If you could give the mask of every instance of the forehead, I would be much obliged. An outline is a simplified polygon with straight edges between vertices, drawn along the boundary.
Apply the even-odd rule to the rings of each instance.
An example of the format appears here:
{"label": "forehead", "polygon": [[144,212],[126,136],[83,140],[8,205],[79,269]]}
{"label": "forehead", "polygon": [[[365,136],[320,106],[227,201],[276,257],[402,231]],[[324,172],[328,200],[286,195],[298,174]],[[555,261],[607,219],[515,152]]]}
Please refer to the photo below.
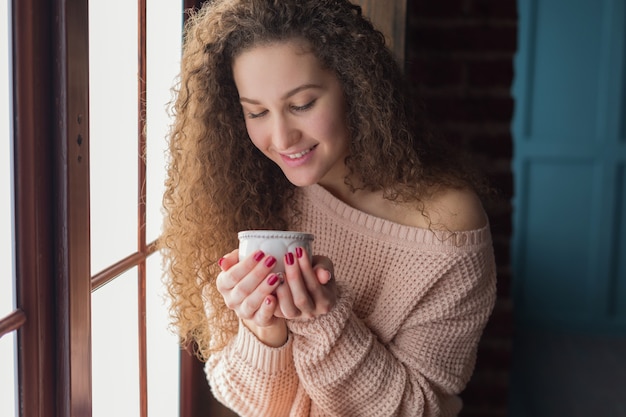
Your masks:
{"label": "forehead", "polygon": [[330,76],[330,72],[324,69],[319,60],[305,43],[298,41],[286,41],[255,46],[240,53],[233,61],[233,76],[240,95],[252,98],[279,95],[303,84],[318,83]]}

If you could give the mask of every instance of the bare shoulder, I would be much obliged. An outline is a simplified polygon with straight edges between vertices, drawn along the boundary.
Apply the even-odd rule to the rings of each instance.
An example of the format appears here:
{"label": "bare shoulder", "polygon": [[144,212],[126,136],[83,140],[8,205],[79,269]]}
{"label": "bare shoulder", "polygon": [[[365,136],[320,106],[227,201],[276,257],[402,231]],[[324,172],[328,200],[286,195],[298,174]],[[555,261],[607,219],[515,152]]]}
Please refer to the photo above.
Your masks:
{"label": "bare shoulder", "polygon": [[455,232],[479,229],[487,225],[487,218],[480,199],[473,191],[466,189],[447,188],[433,193],[421,201],[423,208],[419,208],[413,203],[399,203],[383,198],[382,193],[361,193],[347,202],[352,206],[367,213],[396,223],[414,227]]}
{"label": "bare shoulder", "polygon": [[487,224],[487,217],[479,197],[472,190],[468,189],[447,188],[436,192],[425,203],[425,209],[426,213],[429,218],[432,228],[450,231],[465,231],[479,229],[483,227]]}

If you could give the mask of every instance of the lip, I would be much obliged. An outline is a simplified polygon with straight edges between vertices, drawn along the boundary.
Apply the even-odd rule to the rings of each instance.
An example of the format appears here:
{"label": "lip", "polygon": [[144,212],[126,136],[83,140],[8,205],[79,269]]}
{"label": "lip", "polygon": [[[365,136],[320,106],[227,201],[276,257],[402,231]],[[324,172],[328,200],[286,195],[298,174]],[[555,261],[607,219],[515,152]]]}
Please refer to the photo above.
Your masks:
{"label": "lip", "polygon": [[280,154],[281,158],[286,165],[290,167],[298,167],[305,164],[312,158],[315,151],[317,147],[317,144],[312,147],[307,149],[305,154],[297,158],[292,158],[288,155],[294,155],[303,152],[303,151],[286,154]]}

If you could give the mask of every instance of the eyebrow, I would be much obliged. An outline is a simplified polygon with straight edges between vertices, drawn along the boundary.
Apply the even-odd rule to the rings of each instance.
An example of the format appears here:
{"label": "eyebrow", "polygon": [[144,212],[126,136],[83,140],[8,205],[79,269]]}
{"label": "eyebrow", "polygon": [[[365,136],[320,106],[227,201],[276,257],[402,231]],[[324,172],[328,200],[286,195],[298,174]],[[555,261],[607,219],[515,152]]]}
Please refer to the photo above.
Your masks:
{"label": "eyebrow", "polygon": [[[321,89],[323,86],[316,84],[304,84],[289,91],[280,98],[284,100],[291,97],[300,92],[304,90],[311,89]],[[251,104],[260,104],[259,101],[240,96],[240,102],[245,102]]]}

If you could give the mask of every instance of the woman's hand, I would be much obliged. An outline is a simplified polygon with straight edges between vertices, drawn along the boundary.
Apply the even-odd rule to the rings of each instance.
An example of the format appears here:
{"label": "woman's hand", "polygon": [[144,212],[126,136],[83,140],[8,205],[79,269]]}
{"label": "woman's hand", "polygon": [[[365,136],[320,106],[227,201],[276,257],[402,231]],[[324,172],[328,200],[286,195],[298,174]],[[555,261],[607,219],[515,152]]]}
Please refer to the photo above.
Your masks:
{"label": "woman's hand", "polygon": [[333,276],[333,265],[329,258],[318,256],[313,257],[313,267],[307,255],[302,248],[297,248],[294,254],[290,252],[285,255],[285,283],[277,288],[276,292],[279,308],[275,311],[276,316],[288,319],[303,318],[314,318],[328,313],[336,303],[337,291]]}
{"label": "woman's hand", "polygon": [[265,255],[262,251],[257,251],[238,263],[238,251],[236,250],[222,258],[219,262],[222,272],[218,275],[216,283],[218,290],[223,297],[227,307],[234,311],[247,327],[264,343],[270,346],[277,347],[282,346],[287,340],[287,328],[283,319],[275,315],[278,303],[274,294],[281,281],[280,276],[270,272],[276,261],[275,257]]}

